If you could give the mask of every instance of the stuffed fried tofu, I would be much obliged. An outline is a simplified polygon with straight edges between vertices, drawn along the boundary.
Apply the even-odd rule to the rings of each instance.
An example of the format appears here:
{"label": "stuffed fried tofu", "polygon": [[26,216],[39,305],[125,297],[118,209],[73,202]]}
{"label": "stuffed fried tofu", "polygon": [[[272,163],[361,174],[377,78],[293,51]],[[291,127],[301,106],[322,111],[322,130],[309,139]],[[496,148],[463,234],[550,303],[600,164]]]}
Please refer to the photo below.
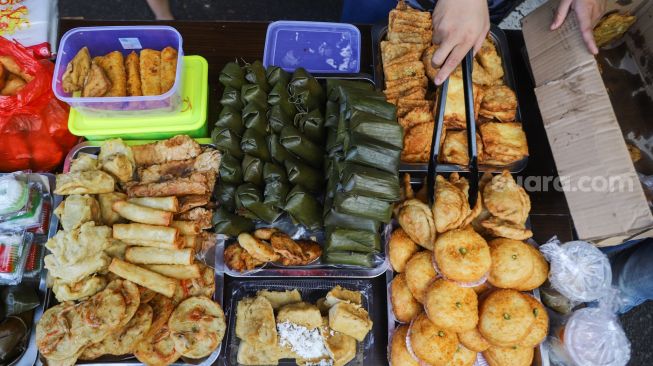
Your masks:
{"label": "stuffed fried tofu", "polygon": [[140,54],[140,72],[142,92],[144,96],[152,96],[161,94],[161,53],[162,52],[150,49],[143,49]]}
{"label": "stuffed fried tofu", "polygon": [[173,86],[175,82],[177,63],[178,54],[175,49],[170,47],[165,47],[161,52],[161,93],[163,94],[169,91]]}
{"label": "stuffed fried tofu", "polygon": [[119,51],[115,51],[103,56],[94,57],[93,62],[100,66],[107,76],[111,83],[111,85],[107,93],[102,96],[108,97],[123,97],[127,95],[126,86],[126,74],[123,54]]}

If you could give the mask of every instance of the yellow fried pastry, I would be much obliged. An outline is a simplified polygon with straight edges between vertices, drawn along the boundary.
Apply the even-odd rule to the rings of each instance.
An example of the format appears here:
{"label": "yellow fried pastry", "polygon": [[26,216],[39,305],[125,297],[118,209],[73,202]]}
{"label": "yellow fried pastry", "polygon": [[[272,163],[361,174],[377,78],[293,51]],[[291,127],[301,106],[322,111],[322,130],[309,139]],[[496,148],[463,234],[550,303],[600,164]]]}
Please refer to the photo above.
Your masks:
{"label": "yellow fried pastry", "polygon": [[402,203],[398,210],[397,219],[399,223],[408,236],[417,244],[427,249],[432,249],[436,236],[436,230],[435,223],[433,219],[431,211],[427,205],[416,199],[409,199]]}
{"label": "yellow fried pastry", "polygon": [[427,288],[425,296],[424,305],[427,316],[436,326],[459,333],[473,329],[476,327],[478,320],[478,303],[477,296],[473,289],[462,287],[451,281],[443,279],[437,279]]}
{"label": "yellow fried pastry", "polygon": [[134,50],[125,58],[125,66],[127,80],[126,83],[127,96],[141,96],[142,94],[140,74],[140,60],[138,55]]}
{"label": "yellow fried pastry", "polygon": [[161,71],[160,75],[161,81],[161,94],[168,92],[173,86],[175,82],[177,67],[177,63],[178,55],[177,50],[171,47],[165,47],[161,52]]}
{"label": "yellow fried pastry", "polygon": [[[462,77],[459,77],[452,75],[449,80],[446,104],[444,118],[444,124],[447,129],[466,129],[466,122],[464,96],[464,86]],[[483,96],[483,91],[475,85],[473,85],[474,104],[475,118],[478,118],[479,107]]]}
{"label": "yellow fried pastry", "polygon": [[432,323],[423,312],[413,322],[409,330],[408,335],[411,347],[415,355],[420,360],[434,366],[446,366],[453,358],[459,343],[456,333],[439,327]]}
{"label": "yellow fried pastry", "polygon": [[608,44],[622,36],[626,33],[632,24],[636,21],[636,17],[626,14],[621,14],[617,12],[608,15],[601,19],[594,29],[593,34],[597,46],[601,47]]}
{"label": "yellow fried pastry", "polygon": [[523,188],[517,184],[510,173],[506,169],[499,175],[495,175],[490,182],[485,185],[483,189],[483,202],[488,211],[494,216],[499,219],[518,224],[524,224],[526,221],[531,208],[530,199],[528,195]]}
{"label": "yellow fried pastry", "polygon": [[504,347],[493,346],[482,353],[482,354],[489,366],[528,366],[532,364],[534,353],[534,349],[531,347],[520,347],[522,346]]}
{"label": "yellow fried pastry", "polygon": [[238,242],[251,256],[260,261],[266,262],[271,261],[275,261],[279,259],[279,255],[275,252],[272,246],[258,239],[247,233],[241,233],[238,237]]}
{"label": "yellow fried pastry", "polygon": [[512,122],[489,122],[480,125],[479,130],[482,139],[484,150],[481,163],[500,166],[510,164],[518,161],[528,156],[528,147],[525,134],[520,123]]}
{"label": "yellow fried pastry", "polygon": [[525,227],[524,224],[515,224],[495,217],[491,217],[478,222],[484,234],[493,237],[498,237],[516,240],[527,240],[533,236],[533,232]]}
{"label": "yellow fried pastry", "polygon": [[459,228],[471,212],[466,194],[457,187],[448,181],[441,175],[437,175],[436,179],[434,203],[432,209],[437,232],[442,233],[454,229]]}
{"label": "yellow fried pastry", "polygon": [[428,162],[430,154],[435,122],[429,122],[427,123],[421,123],[416,125],[405,132],[404,139],[404,147],[401,153],[401,161],[412,163]]}
{"label": "yellow fried pastry", "polygon": [[140,53],[140,60],[139,68],[141,80],[141,88],[144,96],[152,96],[161,94],[161,52],[159,51],[148,49],[143,49]]}
{"label": "yellow fried pastry", "polygon": [[471,350],[467,348],[463,345],[459,344],[456,350],[452,359],[446,366],[473,366],[476,362],[477,356],[477,352]]}
{"label": "yellow fried pastry", "polygon": [[406,282],[405,274],[399,274],[392,280],[390,289],[391,293],[391,299],[392,309],[396,319],[400,322],[407,323],[409,322],[422,312],[422,306],[413,296]]}
{"label": "yellow fried pastry", "polygon": [[481,47],[476,56],[476,58],[480,64],[487,73],[489,77],[495,80],[502,79],[504,75],[504,71],[501,58],[497,52],[496,48],[492,40],[488,36],[484,41]]}
{"label": "yellow fried pastry", "polygon": [[[467,133],[466,129],[461,131],[447,131],[442,146],[442,151],[440,157],[442,162],[452,164],[465,165],[465,166],[469,164],[469,157],[467,137]],[[477,156],[480,161],[483,150],[482,139],[478,133],[476,137]]]}
{"label": "yellow fried pastry", "polygon": [[458,333],[458,337],[461,344],[462,344],[467,348],[473,351],[478,352],[482,352],[486,350],[491,346],[489,342],[482,336],[476,327],[475,328],[462,332]]}
{"label": "yellow fried pastry", "polygon": [[517,100],[515,93],[510,87],[503,85],[498,85],[487,88],[484,93],[479,112],[480,115],[489,118],[493,118],[502,121],[514,121],[516,116]]}
{"label": "yellow fried pastry", "polygon": [[520,342],[520,346],[525,347],[534,347],[541,343],[547,336],[549,328],[549,318],[546,310],[542,303],[531,296],[526,294],[522,294],[530,304],[533,318],[535,319],[534,323],[526,337]]}
{"label": "yellow fried pastry", "polygon": [[429,250],[416,253],[406,264],[405,276],[407,285],[413,295],[417,301],[424,304],[427,289],[431,282],[436,278],[437,274],[432,263],[432,254]]}
{"label": "yellow fried pastry", "polygon": [[489,341],[492,345],[504,347],[510,347],[517,346],[527,335],[535,321],[531,306],[528,301],[520,292],[513,290],[499,289],[489,294],[482,303],[480,307],[478,329],[482,336]]}
{"label": "yellow fried pastry", "polygon": [[384,67],[385,80],[390,81],[404,78],[409,77],[420,77],[425,75],[424,70],[424,66],[420,61],[416,60],[411,62],[397,63]]}
{"label": "yellow fried pastry", "polygon": [[197,359],[205,357],[212,353],[221,344],[226,328],[225,317],[222,309],[219,304],[204,296],[190,297],[178,305],[171,315],[168,324],[175,345],[175,349],[182,355],[190,358]]}
{"label": "yellow fried pastry", "polygon": [[390,360],[390,364],[397,366],[418,366],[419,364],[411,355],[408,350],[406,346],[406,340],[408,332],[409,326],[407,325],[401,325],[396,328],[391,340],[389,355]]}
{"label": "yellow fried pastry", "polygon": [[487,243],[480,235],[475,232],[471,226],[464,227],[466,228],[452,230],[440,235],[436,241],[434,249],[434,257],[439,270],[446,278],[459,282],[475,282],[480,280],[490,271],[491,261],[490,250]]}
{"label": "yellow fried pastry", "polygon": [[488,280],[493,286],[501,288],[515,288],[530,278],[534,267],[534,257],[529,249],[529,245],[521,241],[502,238],[498,238],[489,242],[492,261],[490,272]]}
{"label": "yellow fried pastry", "polygon": [[420,250],[420,247],[414,242],[410,238],[402,228],[397,228],[391,235],[388,247],[388,254],[390,262],[395,272],[403,272],[407,261],[411,258],[413,254]]}
{"label": "yellow fried pastry", "polygon": [[103,96],[110,97],[121,97],[126,96],[126,74],[124,61],[124,57],[120,51],[114,51],[104,56],[96,57],[92,60],[101,67],[108,77],[111,82],[111,86],[108,92]]}
{"label": "yellow fried pastry", "polygon": [[539,250],[532,246],[527,244],[528,250],[532,257],[533,267],[533,271],[529,278],[521,283],[513,288],[520,291],[530,291],[535,289],[539,287],[547,280],[549,272],[549,265],[545,258]]}
{"label": "yellow fried pastry", "polygon": [[97,97],[108,96],[107,93],[111,90],[112,86],[112,82],[111,81],[103,69],[94,61],[91,65],[82,90],[82,97]]}
{"label": "yellow fried pastry", "polygon": [[[82,47],[75,56],[68,64],[62,78],[62,84],[64,92],[70,93],[81,90],[83,87],[87,76],[91,67],[91,58],[87,47]],[[0,78],[4,83],[4,78],[0,76]],[[1,85],[0,89],[2,89]]]}
{"label": "yellow fried pastry", "polygon": [[298,302],[286,305],[285,305],[279,309],[276,318],[277,323],[288,322],[302,326],[310,330],[317,328],[322,324],[322,316],[317,306],[304,302]]}
{"label": "yellow fried pastry", "polygon": [[277,331],[273,308],[269,301],[260,295],[254,298],[246,298],[238,302],[235,331],[238,338],[253,345],[272,346],[277,344]]}

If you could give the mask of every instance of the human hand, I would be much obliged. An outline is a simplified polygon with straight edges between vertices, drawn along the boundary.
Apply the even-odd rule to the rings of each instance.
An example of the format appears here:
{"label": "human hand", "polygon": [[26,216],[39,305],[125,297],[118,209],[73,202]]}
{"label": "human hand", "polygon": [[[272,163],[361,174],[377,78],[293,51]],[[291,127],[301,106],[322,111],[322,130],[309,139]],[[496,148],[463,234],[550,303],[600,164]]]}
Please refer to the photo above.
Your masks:
{"label": "human hand", "polygon": [[432,65],[440,68],[435,78],[436,85],[440,85],[460,63],[472,47],[475,53],[480,49],[490,27],[487,0],[439,0],[433,12],[432,20],[433,24],[433,43],[439,45],[432,58]]}
{"label": "human hand", "polygon": [[569,12],[569,10],[573,8],[579,23],[582,36],[590,53],[595,54],[599,53],[593,35],[593,29],[596,24],[603,14],[605,9],[605,0],[562,0],[559,5],[553,22],[550,28],[552,30],[558,29],[563,23]]}

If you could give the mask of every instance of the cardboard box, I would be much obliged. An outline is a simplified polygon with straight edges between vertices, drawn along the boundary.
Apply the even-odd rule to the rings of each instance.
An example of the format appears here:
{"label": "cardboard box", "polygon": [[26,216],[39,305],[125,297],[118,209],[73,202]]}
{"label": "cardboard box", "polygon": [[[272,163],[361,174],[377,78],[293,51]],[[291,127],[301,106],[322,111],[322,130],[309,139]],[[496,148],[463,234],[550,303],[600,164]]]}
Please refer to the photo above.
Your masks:
{"label": "cardboard box", "polygon": [[[559,1],[551,0],[523,19],[523,32],[535,84],[535,91],[547,135],[559,175],[568,184],[565,194],[578,236],[599,246],[613,246],[628,240],[653,236],[653,216],[626,146],[623,133],[616,116],[596,59],[588,52],[581,36],[575,16],[571,13],[562,27],[556,31],[549,31]],[[626,11],[637,16],[638,20],[625,36],[625,44],[636,60],[641,78],[645,79],[650,77],[648,69],[653,69],[653,21],[653,1],[630,1],[628,6],[620,6],[612,0],[607,11]],[[648,96],[653,96],[652,82],[646,82]],[[648,120],[639,121],[644,125],[652,123]]]}

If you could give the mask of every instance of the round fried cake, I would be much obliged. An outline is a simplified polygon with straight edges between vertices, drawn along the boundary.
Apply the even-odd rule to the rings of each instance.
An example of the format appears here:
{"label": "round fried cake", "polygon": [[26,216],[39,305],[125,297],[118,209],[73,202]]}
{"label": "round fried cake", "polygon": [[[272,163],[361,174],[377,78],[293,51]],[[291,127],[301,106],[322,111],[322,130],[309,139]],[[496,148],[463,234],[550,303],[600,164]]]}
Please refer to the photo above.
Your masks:
{"label": "round fried cake", "polygon": [[429,251],[422,251],[413,255],[406,265],[405,276],[407,285],[414,298],[421,303],[424,303],[425,293],[428,286],[437,276],[432,264],[432,253]]}
{"label": "round fried cake", "polygon": [[118,327],[124,327],[132,318],[136,312],[140,304],[140,299],[141,295],[138,286],[132,282],[127,280],[114,280],[107,285],[106,289],[117,291],[123,296],[126,306],[125,314]]}
{"label": "round fried cake", "polygon": [[412,351],[418,359],[432,366],[445,366],[452,360],[459,343],[456,333],[442,328],[438,327],[429,320],[425,313],[422,313],[413,321],[408,332],[407,345]]}
{"label": "round fried cake", "polygon": [[406,263],[412,256],[414,254],[420,250],[420,247],[413,241],[410,238],[402,228],[394,230],[390,238],[388,246],[388,255],[391,265],[395,272],[404,272]]}
{"label": "round fried cake", "polygon": [[179,280],[178,285],[172,298],[173,303],[177,304],[187,298],[195,296],[204,296],[210,298],[212,297],[215,291],[215,274],[214,269],[201,263],[197,263],[200,268],[200,277],[191,279]]}
{"label": "round fried cake", "polygon": [[509,347],[518,345],[527,335],[535,321],[530,303],[520,292],[513,290],[500,289],[493,292],[483,301],[480,309],[478,329],[482,336],[492,344],[503,347]]}
{"label": "round fried cake", "polygon": [[477,296],[473,289],[460,287],[452,281],[442,279],[438,279],[427,288],[424,306],[428,317],[436,326],[459,333],[475,328],[478,322],[478,305]]}
{"label": "round fried cake", "polygon": [[392,336],[389,355],[390,360],[390,364],[396,366],[419,366],[419,363],[415,360],[406,347],[406,340],[409,327],[408,325],[401,325],[396,328],[394,333]]}
{"label": "round fried cake", "polygon": [[451,361],[446,366],[472,366],[475,364],[477,357],[477,352],[471,350],[467,348],[463,345],[459,344],[457,348]]}
{"label": "round fried cake", "polygon": [[[88,341],[85,343],[96,343],[101,341],[113,330],[122,325],[127,313],[127,306],[125,298],[120,290],[106,288],[78,306],[78,311],[84,325],[78,328],[71,326],[71,329],[79,331],[78,336]],[[136,288],[136,298],[139,299],[138,291]],[[71,310],[70,315],[76,312]]]}
{"label": "round fried cake", "polygon": [[493,346],[481,354],[490,366],[531,366],[534,354],[534,349],[530,347],[512,346],[514,347],[501,347]]}
{"label": "round fried cake", "polygon": [[470,283],[479,281],[487,274],[490,269],[491,263],[490,250],[485,240],[479,234],[475,232],[471,226],[460,229],[452,230],[440,235],[436,241],[434,249],[434,258],[439,270],[443,276],[451,280],[464,283]]}
{"label": "round fried cake", "polygon": [[177,351],[184,356],[195,359],[198,359],[209,355],[219,346],[225,333],[226,325],[223,311],[219,304],[206,297],[191,297],[179,304],[170,317],[168,324]]}
{"label": "round fried cake", "polygon": [[157,331],[148,335],[137,344],[133,352],[135,357],[141,362],[147,365],[154,366],[166,366],[175,362],[181,356],[179,352],[176,351],[175,344],[167,325],[165,325]]}
{"label": "round fried cake", "polygon": [[464,332],[458,333],[458,337],[461,344],[473,351],[478,352],[483,352],[491,346],[489,342],[481,335],[477,328],[475,328]]}
{"label": "round fried cake", "polygon": [[525,347],[534,347],[541,343],[547,337],[549,326],[549,319],[548,314],[544,306],[537,300],[531,296],[523,293],[523,297],[527,300],[531,307],[532,315],[535,320],[533,325],[524,339],[520,342],[520,346]]}
{"label": "round fried cake", "polygon": [[399,274],[392,280],[390,289],[392,309],[396,319],[400,322],[407,323],[409,322],[422,312],[422,306],[413,296],[409,288],[408,288],[404,274]]}
{"label": "round fried cake", "polygon": [[533,267],[533,271],[527,280],[521,283],[513,288],[520,291],[530,291],[539,287],[547,280],[549,272],[549,265],[543,255],[539,250],[532,246],[527,244],[527,248],[532,257]]}
{"label": "round fried cake", "polygon": [[63,302],[45,311],[36,326],[36,343],[41,354],[45,357],[55,360],[63,360],[75,354],[81,347],[80,343],[70,335],[70,325],[66,317],[66,313],[73,310],[75,306],[73,302]]}
{"label": "round fried cake", "polygon": [[533,272],[534,267],[533,262],[533,253],[528,249],[529,245],[517,240],[501,238],[490,241],[491,267],[488,280],[493,286],[501,288],[515,288],[529,279]]}

